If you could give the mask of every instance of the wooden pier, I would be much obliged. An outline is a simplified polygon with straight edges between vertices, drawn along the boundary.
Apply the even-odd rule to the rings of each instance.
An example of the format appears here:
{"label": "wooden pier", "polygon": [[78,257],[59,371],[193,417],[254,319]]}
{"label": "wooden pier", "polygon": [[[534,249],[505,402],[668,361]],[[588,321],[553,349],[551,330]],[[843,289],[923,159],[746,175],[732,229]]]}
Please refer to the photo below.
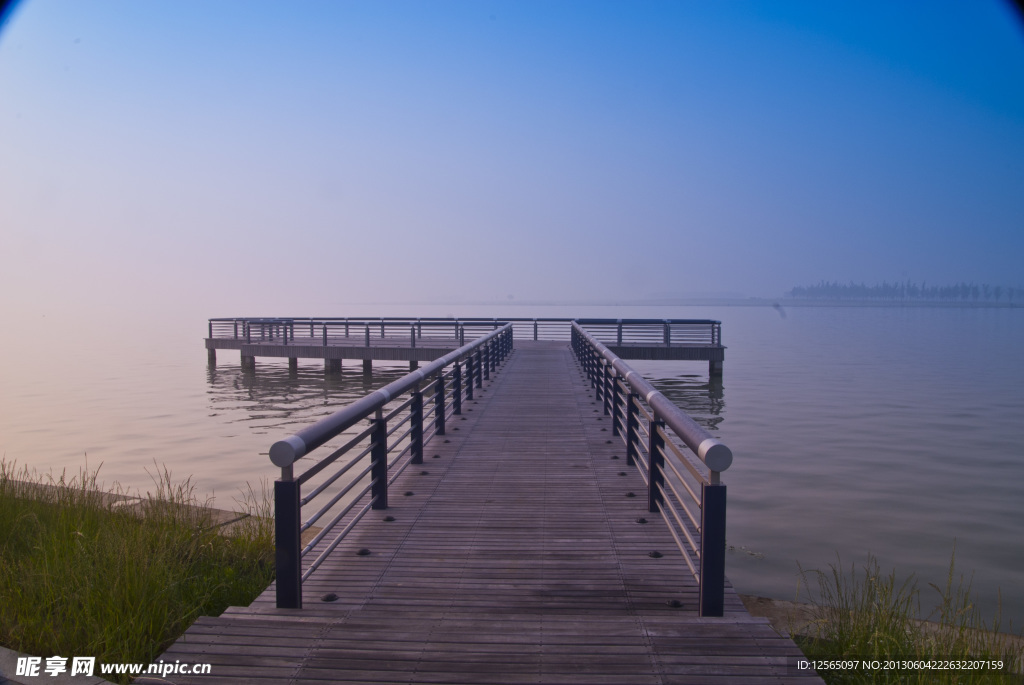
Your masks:
{"label": "wooden pier", "polygon": [[[488,349],[462,357],[449,385],[441,374],[434,385],[453,392],[430,421],[410,415],[411,438],[391,467],[400,465],[383,494],[386,508],[379,508],[380,477],[363,496],[378,498],[359,511],[355,506],[337,522],[351,530],[301,583],[299,608],[277,608],[288,595],[273,585],[249,607],[230,608],[221,617],[202,617],[161,657],[164,662],[211,663],[210,676],[169,676],[174,683],[746,683],[821,682],[814,673],[795,667],[802,655],[789,638],[748,614],[727,582],[721,594],[721,616],[701,616],[700,586],[661,516],[650,512],[648,493],[651,474],[628,464],[623,442],[614,435],[609,393],[594,382],[593,365],[563,342],[518,340],[493,357]],[[271,456],[283,463],[282,451],[314,449],[311,430],[276,445]],[[382,436],[389,417],[401,427],[400,412],[377,410],[375,428]],[[326,536],[301,561],[306,570],[330,542]],[[302,481],[288,463],[278,484]],[[430,397],[417,382],[409,407]],[[295,561],[279,552],[279,568]],[[627,415],[620,413],[616,426],[629,426]]]}
{"label": "wooden pier", "polygon": [[[216,364],[216,350],[240,350],[243,369],[254,370],[257,357],[288,358],[293,368],[299,359],[323,359],[327,372],[339,372],[344,360],[362,360],[364,371],[370,372],[373,361],[409,361],[412,370],[421,362],[432,361],[462,346],[465,342],[507,323],[512,323],[519,340],[569,340],[572,319],[542,318],[467,319],[394,317],[374,319],[356,318],[210,318],[205,344],[211,364]],[[622,359],[706,361],[711,376],[722,376],[725,349],[721,340],[721,322],[710,320],[652,319],[576,319]]]}

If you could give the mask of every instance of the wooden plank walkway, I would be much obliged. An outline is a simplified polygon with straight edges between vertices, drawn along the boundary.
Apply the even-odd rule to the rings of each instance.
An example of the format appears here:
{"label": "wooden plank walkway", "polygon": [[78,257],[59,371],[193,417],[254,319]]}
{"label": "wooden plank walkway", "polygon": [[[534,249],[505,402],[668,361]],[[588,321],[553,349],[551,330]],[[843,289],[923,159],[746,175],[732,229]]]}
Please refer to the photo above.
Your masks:
{"label": "wooden plank walkway", "polygon": [[[276,610],[273,585],[251,607],[230,609],[219,618],[201,618],[162,656],[162,660],[213,664],[210,676],[172,676],[174,683],[615,683],[743,683],[822,682],[794,666],[801,653],[789,639],[747,613],[729,586],[724,618],[702,618],[697,615],[696,586],[664,525],[655,514],[647,525],[636,521],[648,515],[643,479],[629,466],[566,343],[520,342],[504,366],[449,425],[448,434],[428,442],[423,467],[410,466],[391,488],[389,510],[370,514],[303,586],[303,610]],[[372,550],[369,556],[355,555],[361,547]],[[320,601],[329,592],[338,600]]]}

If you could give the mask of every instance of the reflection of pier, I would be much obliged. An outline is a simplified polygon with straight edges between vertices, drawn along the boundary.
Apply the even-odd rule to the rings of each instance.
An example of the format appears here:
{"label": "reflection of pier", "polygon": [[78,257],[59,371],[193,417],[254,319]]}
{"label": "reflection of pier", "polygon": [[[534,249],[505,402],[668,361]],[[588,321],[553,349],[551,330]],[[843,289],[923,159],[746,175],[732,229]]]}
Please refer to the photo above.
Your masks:
{"label": "reflection of pier", "polygon": [[[327,372],[339,372],[343,359],[362,360],[364,370],[369,371],[373,360],[410,361],[410,369],[448,354],[466,343],[511,322],[518,340],[569,340],[572,320],[549,318],[463,319],[447,318],[217,318],[210,319],[206,346],[211,364],[215,364],[217,349],[240,350],[243,369],[254,369],[256,357],[288,358],[293,369],[299,359],[324,359]],[[721,376],[724,359],[720,322],[711,320],[645,319],[576,319],[578,323],[623,359],[708,361],[710,376]]]}
{"label": "reflection of pier", "polygon": [[[230,608],[219,617],[201,618],[161,658],[212,664],[213,676],[176,676],[176,682],[580,683],[821,682],[812,671],[796,669],[800,652],[788,638],[746,612],[725,577],[725,487],[720,474],[732,464],[732,452],[678,408],[579,323],[571,323],[571,341],[515,340],[513,323],[506,323],[273,444],[269,458],[282,472],[275,486],[277,581],[250,606]],[[302,535],[316,526],[323,529],[307,542]]]}

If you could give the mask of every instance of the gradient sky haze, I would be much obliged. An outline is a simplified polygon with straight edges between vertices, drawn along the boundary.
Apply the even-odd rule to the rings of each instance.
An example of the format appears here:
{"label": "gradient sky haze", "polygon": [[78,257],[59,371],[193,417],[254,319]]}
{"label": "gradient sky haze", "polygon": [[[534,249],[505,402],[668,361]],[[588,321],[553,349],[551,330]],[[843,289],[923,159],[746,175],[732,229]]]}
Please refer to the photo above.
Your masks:
{"label": "gradient sky haze", "polygon": [[345,314],[345,304],[374,302],[611,301],[724,293],[768,297],[821,280],[1024,283],[1024,25],[1010,4],[998,1],[918,2],[173,2],[30,0],[17,5],[0,34],[0,305],[3,314],[70,310],[108,312],[139,307],[188,307],[199,316]]}

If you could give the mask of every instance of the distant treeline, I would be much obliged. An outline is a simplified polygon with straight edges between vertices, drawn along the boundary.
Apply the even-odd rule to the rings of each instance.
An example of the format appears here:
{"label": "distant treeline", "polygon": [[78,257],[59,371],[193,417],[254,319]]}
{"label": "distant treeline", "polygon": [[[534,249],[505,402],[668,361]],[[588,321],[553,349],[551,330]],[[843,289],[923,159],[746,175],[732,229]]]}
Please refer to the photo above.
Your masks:
{"label": "distant treeline", "polygon": [[909,281],[877,284],[873,285],[821,281],[816,285],[795,287],[787,293],[787,297],[806,299],[842,299],[899,301],[903,300],[961,302],[1012,302],[1016,299],[1024,299],[1024,288],[962,282],[958,284],[941,286],[928,284],[924,282],[919,284]]}

